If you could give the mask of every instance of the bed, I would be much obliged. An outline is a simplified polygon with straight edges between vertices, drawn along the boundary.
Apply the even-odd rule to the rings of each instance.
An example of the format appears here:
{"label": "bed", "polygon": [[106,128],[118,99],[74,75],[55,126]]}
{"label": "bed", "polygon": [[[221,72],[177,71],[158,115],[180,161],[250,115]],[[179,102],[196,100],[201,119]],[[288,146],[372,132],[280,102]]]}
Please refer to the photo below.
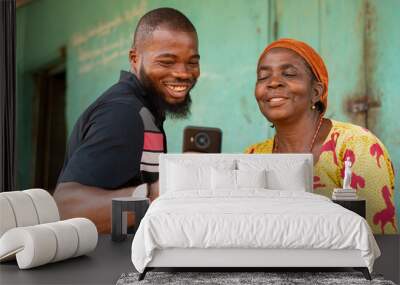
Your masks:
{"label": "bed", "polygon": [[160,267],[166,268],[179,267],[233,267],[237,268],[274,267],[351,267],[362,271],[366,278],[370,279],[374,261],[381,254],[367,222],[362,217],[334,203],[328,198],[312,193],[313,162],[311,154],[274,154],[256,155],[234,154],[162,154],[160,158],[160,197],[153,202],[139,225],[132,243],[132,262],[140,274],[139,279],[143,279],[147,271]]}

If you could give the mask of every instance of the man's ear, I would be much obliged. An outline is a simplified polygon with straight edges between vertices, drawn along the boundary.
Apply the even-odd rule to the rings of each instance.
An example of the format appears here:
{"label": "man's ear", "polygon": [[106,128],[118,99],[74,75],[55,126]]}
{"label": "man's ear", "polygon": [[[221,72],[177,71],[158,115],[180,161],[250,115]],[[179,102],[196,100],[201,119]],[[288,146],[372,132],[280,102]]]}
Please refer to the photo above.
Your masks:
{"label": "man's ear", "polygon": [[139,58],[138,54],[137,49],[136,47],[132,47],[129,51],[129,59],[131,70],[134,74],[138,74],[137,73],[139,69]]}
{"label": "man's ear", "polygon": [[323,83],[318,81],[315,81],[313,84],[312,101],[313,105],[314,104],[320,101],[321,101],[322,95],[324,93],[325,89],[325,87]]}

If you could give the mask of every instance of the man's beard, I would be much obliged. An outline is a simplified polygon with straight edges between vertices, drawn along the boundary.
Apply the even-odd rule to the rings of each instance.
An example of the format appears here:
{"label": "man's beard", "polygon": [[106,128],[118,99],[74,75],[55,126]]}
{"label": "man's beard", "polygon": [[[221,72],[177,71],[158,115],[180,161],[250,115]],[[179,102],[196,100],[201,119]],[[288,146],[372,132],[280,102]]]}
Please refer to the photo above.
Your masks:
{"label": "man's beard", "polygon": [[190,96],[190,92],[186,95],[184,101],[177,103],[173,104],[169,103],[163,98],[163,94],[154,88],[154,85],[145,72],[142,65],[139,72],[140,74],[140,80],[146,92],[151,99],[152,103],[159,113],[164,114],[169,117],[179,119],[187,118],[191,114],[190,109],[192,101]]}

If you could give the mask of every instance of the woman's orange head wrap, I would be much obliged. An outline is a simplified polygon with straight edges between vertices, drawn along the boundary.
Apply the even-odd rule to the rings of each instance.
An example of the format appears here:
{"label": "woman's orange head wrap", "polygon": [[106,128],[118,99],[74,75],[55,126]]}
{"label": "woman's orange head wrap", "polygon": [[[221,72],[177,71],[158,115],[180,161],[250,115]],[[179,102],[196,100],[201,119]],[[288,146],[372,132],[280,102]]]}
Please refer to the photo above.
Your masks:
{"label": "woman's orange head wrap", "polygon": [[291,50],[295,52],[303,58],[307,62],[318,81],[322,82],[324,85],[324,91],[321,97],[321,101],[324,106],[324,113],[327,108],[328,86],[328,73],[325,65],[321,57],[312,47],[305,43],[297,40],[286,38],[275,41],[266,47],[260,56],[259,62],[265,54],[269,51],[274,48],[286,48]]}

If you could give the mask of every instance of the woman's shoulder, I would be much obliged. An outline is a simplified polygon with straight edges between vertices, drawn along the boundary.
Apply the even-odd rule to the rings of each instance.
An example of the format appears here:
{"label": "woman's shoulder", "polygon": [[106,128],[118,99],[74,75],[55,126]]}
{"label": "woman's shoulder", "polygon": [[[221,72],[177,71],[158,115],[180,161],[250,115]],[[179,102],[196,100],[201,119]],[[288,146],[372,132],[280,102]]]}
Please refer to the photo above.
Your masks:
{"label": "woman's shoulder", "polygon": [[378,140],[378,139],[371,131],[366,128],[350,123],[331,120],[332,124],[332,132],[336,132],[343,136],[344,138],[349,139],[353,139]]}
{"label": "woman's shoulder", "polygon": [[343,144],[349,146],[353,145],[359,148],[362,146],[367,147],[381,147],[386,153],[386,150],[383,144],[376,135],[375,135],[369,130],[363,127],[351,123],[341,122],[332,120],[332,134],[337,133],[337,140],[338,144]]}
{"label": "woman's shoulder", "polygon": [[249,146],[245,149],[245,153],[272,153],[273,147],[273,138],[269,139],[268,139],[262,142],[256,143]]}
{"label": "woman's shoulder", "polygon": [[330,119],[330,120],[332,123],[332,128],[335,130],[337,130],[342,132],[360,134],[367,134],[371,132],[367,129],[357,125],[351,123],[338,121]]}

